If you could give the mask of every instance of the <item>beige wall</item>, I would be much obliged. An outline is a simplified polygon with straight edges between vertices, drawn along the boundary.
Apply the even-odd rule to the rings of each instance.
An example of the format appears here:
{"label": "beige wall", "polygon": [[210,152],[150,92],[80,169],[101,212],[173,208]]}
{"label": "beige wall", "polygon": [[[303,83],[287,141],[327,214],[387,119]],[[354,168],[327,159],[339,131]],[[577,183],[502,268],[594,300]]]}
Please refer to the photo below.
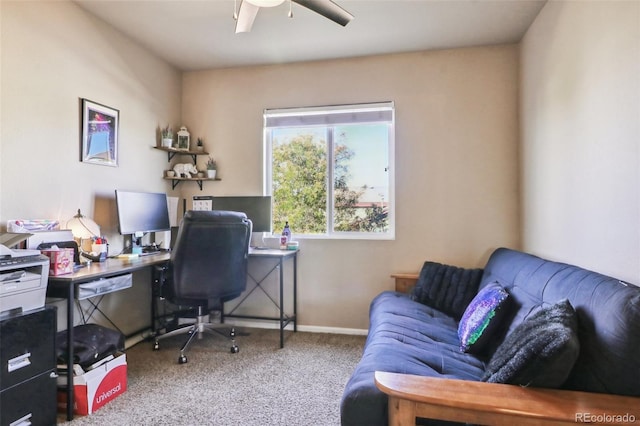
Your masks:
{"label": "beige wall", "polygon": [[[396,241],[302,241],[299,268],[299,324],[318,329],[342,328],[367,329],[369,302],[379,291],[392,288],[391,272],[418,271],[426,258],[466,266],[481,266],[495,246],[519,247],[519,229],[517,143],[518,46],[484,47],[288,65],[203,71],[183,75],[116,32],[69,2],[0,2],[2,39],[1,65],[0,222],[19,217],[68,219],[78,207],[97,220],[119,250],[113,201],[114,188],[172,191],[160,177],[167,164],[163,153],[154,149],[156,126],[167,123],[187,125],[193,137],[203,136],[209,149],[219,161],[221,182],[206,183],[203,192],[185,183],[177,188],[181,196],[203,195],[260,194],[262,189],[262,112],[263,108],[394,100],[397,108],[396,155]],[[79,98],[83,97],[120,109],[120,167],[114,168],[79,163]],[[116,293],[104,301],[106,310],[127,333],[144,326],[148,314],[146,277],[138,277],[134,290]]]}
{"label": "beige wall", "polygon": [[[424,260],[431,259],[467,266],[481,266],[493,248],[503,245],[518,248],[522,231],[522,248],[541,255],[574,263],[637,283],[640,270],[639,188],[640,92],[640,2],[548,2],[520,45],[450,50],[311,63],[204,71],[182,74],[69,2],[0,2],[0,7],[0,224],[14,218],[53,218],[65,221],[78,207],[98,221],[119,250],[113,202],[114,188],[170,191],[159,172],[167,167],[164,154],[152,149],[157,125],[185,123],[194,137],[202,136],[220,164],[221,182],[207,183],[203,192],[185,184],[177,188],[185,198],[197,194],[260,194],[262,187],[261,115],[263,108],[394,100],[397,107],[396,163],[397,240],[375,242],[303,240],[300,261],[300,322],[308,327],[367,328],[367,307],[373,295],[392,286],[390,272],[417,271]],[[118,169],[79,163],[79,99],[83,97],[120,109],[120,164]],[[144,284],[106,299],[106,308],[128,332],[145,325],[148,295]]]}
{"label": "beige wall", "polygon": [[521,48],[521,150],[523,249],[544,256],[575,264],[635,283],[640,284],[640,149],[640,2],[634,1],[554,2],[547,3],[525,36]]}
{"label": "beige wall", "polygon": [[[395,100],[396,110],[396,241],[302,240],[301,245],[299,283],[299,316],[301,325],[365,329],[368,325],[368,306],[372,298],[382,290],[392,288],[391,272],[419,271],[423,261],[428,259],[468,266],[482,266],[493,248],[504,245],[517,248],[519,244],[517,138],[518,46],[512,45],[417,53],[273,66],[236,68],[184,73],[182,116],[193,134],[204,137],[208,149],[218,159],[221,182],[207,184],[203,193],[209,195],[262,194],[262,113],[265,108],[290,107]],[[195,187],[184,186],[181,193],[188,198],[201,192]]]}
{"label": "beige wall", "polygon": [[[19,218],[53,218],[66,222],[79,208],[102,226],[102,232],[111,237],[111,250],[116,251],[122,249],[122,242],[117,234],[114,199],[114,188],[165,191],[168,186],[160,179],[167,155],[150,147],[155,144],[156,126],[166,123],[178,123],[180,118],[181,81],[179,72],[69,2],[23,2],[1,1],[1,65],[0,218],[3,229],[7,220]],[[79,158],[80,98],[86,98],[120,110],[119,168],[80,163]],[[105,309],[114,313],[115,322],[129,332],[141,327],[140,321],[148,322],[148,285],[146,280],[139,279],[145,283],[134,290],[115,294],[105,300]],[[123,304],[124,300],[133,300],[135,306]]]}

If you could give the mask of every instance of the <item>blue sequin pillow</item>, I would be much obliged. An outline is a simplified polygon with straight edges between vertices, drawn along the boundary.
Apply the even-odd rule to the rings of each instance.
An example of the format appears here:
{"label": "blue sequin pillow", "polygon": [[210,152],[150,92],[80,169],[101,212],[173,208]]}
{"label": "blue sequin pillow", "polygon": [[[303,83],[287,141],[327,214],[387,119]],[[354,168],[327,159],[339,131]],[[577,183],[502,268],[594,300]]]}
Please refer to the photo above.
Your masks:
{"label": "blue sequin pillow", "polygon": [[509,295],[505,289],[496,282],[489,284],[480,290],[467,307],[459,323],[458,330],[458,334],[460,341],[460,351],[478,354],[486,344],[495,330],[499,325],[506,311]]}

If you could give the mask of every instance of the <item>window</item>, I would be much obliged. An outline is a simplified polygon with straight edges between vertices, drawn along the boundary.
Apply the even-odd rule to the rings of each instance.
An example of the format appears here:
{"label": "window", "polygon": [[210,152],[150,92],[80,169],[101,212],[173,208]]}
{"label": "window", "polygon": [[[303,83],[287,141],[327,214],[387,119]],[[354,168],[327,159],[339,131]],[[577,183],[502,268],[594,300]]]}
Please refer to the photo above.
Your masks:
{"label": "window", "polygon": [[394,135],[394,106],[392,102],[381,103],[322,107],[264,110],[265,166],[265,192],[273,197],[273,230],[281,229],[287,221],[296,235],[348,238],[394,239],[394,204],[393,181]]}

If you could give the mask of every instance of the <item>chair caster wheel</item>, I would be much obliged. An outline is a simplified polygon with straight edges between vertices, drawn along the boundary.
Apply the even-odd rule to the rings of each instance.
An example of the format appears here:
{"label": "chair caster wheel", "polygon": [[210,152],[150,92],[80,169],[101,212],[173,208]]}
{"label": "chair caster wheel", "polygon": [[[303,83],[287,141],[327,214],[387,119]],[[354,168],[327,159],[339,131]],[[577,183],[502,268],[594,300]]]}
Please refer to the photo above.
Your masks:
{"label": "chair caster wheel", "polygon": [[188,361],[186,356],[185,355],[181,355],[180,357],[179,355],[178,362],[180,364],[186,364]]}
{"label": "chair caster wheel", "polygon": [[158,351],[159,349],[159,345],[158,341],[155,341],[153,347],[153,351]]}
{"label": "chair caster wheel", "polygon": [[231,347],[230,351],[233,355],[234,354],[239,352],[239,347],[235,345]]}

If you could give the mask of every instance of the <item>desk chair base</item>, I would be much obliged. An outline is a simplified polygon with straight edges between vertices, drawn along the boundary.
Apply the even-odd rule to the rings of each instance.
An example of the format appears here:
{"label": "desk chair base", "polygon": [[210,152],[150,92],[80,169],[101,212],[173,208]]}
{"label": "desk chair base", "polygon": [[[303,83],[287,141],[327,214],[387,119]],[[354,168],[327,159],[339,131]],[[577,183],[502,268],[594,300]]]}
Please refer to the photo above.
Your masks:
{"label": "desk chair base", "polygon": [[178,360],[178,364],[184,364],[188,362],[185,352],[187,348],[195,336],[201,339],[204,332],[209,332],[213,334],[218,334],[231,340],[232,345],[230,349],[230,353],[238,353],[239,349],[235,341],[235,329],[232,327],[228,335],[219,330],[222,328],[229,328],[223,324],[211,323],[208,321],[209,315],[204,313],[202,307],[198,307],[198,312],[195,323],[181,327],[164,334],[155,337],[155,340],[153,350],[159,350],[159,340],[176,335],[189,333],[189,337],[180,350],[180,354]]}

